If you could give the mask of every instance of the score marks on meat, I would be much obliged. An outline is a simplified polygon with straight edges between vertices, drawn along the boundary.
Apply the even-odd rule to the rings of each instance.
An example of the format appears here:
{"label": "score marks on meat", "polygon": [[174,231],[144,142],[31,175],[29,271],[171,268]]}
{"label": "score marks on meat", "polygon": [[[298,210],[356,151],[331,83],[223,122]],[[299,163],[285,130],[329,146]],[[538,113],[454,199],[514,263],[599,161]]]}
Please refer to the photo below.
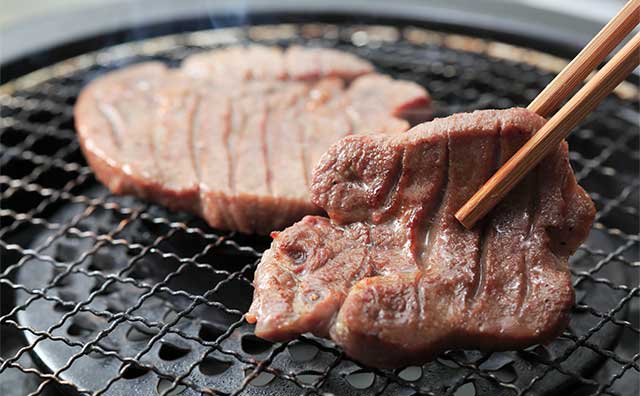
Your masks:
{"label": "score marks on meat", "polygon": [[257,323],[255,334],[279,342],[307,332],[333,339],[351,357],[369,366],[390,367],[424,363],[447,349],[464,348],[490,350],[516,349],[550,340],[564,331],[574,299],[567,259],[587,236],[596,212],[592,200],[577,183],[569,164],[567,145],[563,142],[475,228],[467,231],[454,217],[455,212],[544,122],[543,118],[524,109],[509,109],[459,114],[419,125],[405,134],[350,136],[333,145],[314,169],[311,189],[312,201],[329,213],[329,218],[309,216],[274,236],[271,248],[264,253],[255,275],[254,300],[246,319]]}
{"label": "score marks on meat", "polygon": [[407,120],[422,121],[430,117],[430,97],[420,85],[375,73],[372,64],[351,54],[330,49],[291,47],[286,49],[253,45],[246,47],[230,47],[197,54],[186,59],[179,69],[170,69],[157,62],[138,64],[102,76],[85,87],[75,106],[76,127],[83,152],[96,177],[114,193],[134,195],[166,206],[175,210],[185,210],[200,214],[212,227],[261,234],[286,227],[306,215],[323,213],[311,202],[308,191],[312,167],[332,143],[347,135],[376,132],[405,132],[411,126]]}

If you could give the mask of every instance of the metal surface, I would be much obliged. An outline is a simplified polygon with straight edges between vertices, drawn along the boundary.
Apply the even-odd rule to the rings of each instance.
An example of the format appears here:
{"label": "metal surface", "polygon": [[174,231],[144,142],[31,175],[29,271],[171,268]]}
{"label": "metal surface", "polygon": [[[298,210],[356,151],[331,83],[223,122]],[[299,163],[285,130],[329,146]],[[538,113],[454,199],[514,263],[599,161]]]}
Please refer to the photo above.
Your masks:
{"label": "metal surface", "polygon": [[[631,83],[621,87],[570,138],[571,160],[578,179],[593,197],[599,212],[589,239],[570,260],[577,297],[570,328],[553,343],[521,351],[487,354],[471,351],[449,351],[431,364],[399,370],[374,370],[354,364],[329,342],[306,335],[288,343],[271,344],[255,338],[242,316],[251,302],[253,271],[269,239],[215,231],[193,216],[168,211],[132,198],[113,196],[95,180],[80,153],[73,126],[72,106],[81,87],[100,73],[135,62],[156,58],[174,65],[189,54],[206,48],[252,41],[283,45],[294,43],[334,47],[353,52],[372,61],[380,71],[423,84],[434,97],[439,115],[481,108],[502,108],[527,104],[565,62],[542,53],[467,36],[448,35],[413,27],[400,29],[390,26],[308,24],[267,26],[186,33],[107,48],[43,69],[0,87],[2,113],[0,190],[2,199],[0,239],[3,260],[0,281],[5,298],[16,298],[0,316],[1,327],[22,330],[27,341],[0,358],[0,381],[12,371],[38,380],[37,394],[55,382],[69,391],[91,394],[375,394],[520,395],[557,393],[578,394],[633,394],[637,389],[639,367],[637,306],[639,302],[638,169],[640,165],[637,90]],[[29,352],[39,364],[27,366],[21,358]]]}

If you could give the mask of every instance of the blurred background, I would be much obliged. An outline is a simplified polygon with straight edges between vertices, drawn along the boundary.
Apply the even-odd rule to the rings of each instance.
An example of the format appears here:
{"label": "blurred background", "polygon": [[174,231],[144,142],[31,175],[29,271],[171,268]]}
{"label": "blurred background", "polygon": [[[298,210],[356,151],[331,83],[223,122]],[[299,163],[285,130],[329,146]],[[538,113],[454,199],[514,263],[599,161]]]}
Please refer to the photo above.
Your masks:
{"label": "blurred background", "polygon": [[417,5],[422,12],[445,21],[460,19],[462,14],[475,14],[474,20],[489,27],[512,31],[520,29],[536,30],[542,34],[561,36],[575,45],[579,45],[592,36],[624,4],[624,0],[591,0],[569,1],[545,0],[396,0],[392,2],[379,0],[323,1],[307,0],[285,1],[263,0],[214,1],[210,0],[58,0],[54,2],[45,2],[37,0],[3,0],[0,16],[0,48],[3,63],[33,51],[89,35],[122,28],[183,17],[222,12],[235,14],[239,18],[243,18],[247,8],[262,9],[285,8],[306,10],[313,12],[324,10],[366,10],[384,15],[409,13],[414,15]]}

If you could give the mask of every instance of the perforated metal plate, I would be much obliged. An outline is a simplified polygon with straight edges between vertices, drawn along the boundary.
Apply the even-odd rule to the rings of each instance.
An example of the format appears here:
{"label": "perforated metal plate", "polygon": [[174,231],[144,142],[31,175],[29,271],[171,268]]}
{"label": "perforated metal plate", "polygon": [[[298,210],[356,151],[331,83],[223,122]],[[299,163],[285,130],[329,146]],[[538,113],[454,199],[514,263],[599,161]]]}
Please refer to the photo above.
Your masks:
{"label": "perforated metal plate", "polygon": [[[375,370],[353,363],[329,342],[306,335],[289,343],[270,344],[255,337],[243,318],[252,298],[252,274],[269,239],[211,230],[202,220],[126,197],[115,197],[96,181],[80,153],[73,126],[73,104],[80,89],[95,76],[131,63],[154,59],[175,65],[187,55],[209,48],[253,41],[267,44],[328,46],[350,51],[373,62],[380,71],[425,85],[435,100],[438,115],[483,108],[504,108],[527,104],[551,79],[565,61],[536,51],[471,37],[444,34],[413,27],[314,24],[262,26],[181,34],[117,46],[84,55],[18,79],[0,88],[2,114],[0,187],[2,199],[0,241],[3,258],[0,286],[15,293],[15,304],[0,320],[0,325],[25,331],[25,347],[1,358],[0,377],[13,370],[41,381],[36,394],[52,382],[85,394],[263,394],[506,395],[541,394],[563,390],[577,394],[626,394],[638,376],[638,322],[628,313],[638,306],[638,187],[639,143],[637,89],[631,84],[622,85],[569,139],[572,167],[598,207],[597,219],[589,239],[570,260],[577,297],[570,328],[552,344],[503,353],[485,354],[473,351],[449,351],[431,364],[399,370]],[[40,362],[36,368],[23,365],[18,359],[29,352]]]}

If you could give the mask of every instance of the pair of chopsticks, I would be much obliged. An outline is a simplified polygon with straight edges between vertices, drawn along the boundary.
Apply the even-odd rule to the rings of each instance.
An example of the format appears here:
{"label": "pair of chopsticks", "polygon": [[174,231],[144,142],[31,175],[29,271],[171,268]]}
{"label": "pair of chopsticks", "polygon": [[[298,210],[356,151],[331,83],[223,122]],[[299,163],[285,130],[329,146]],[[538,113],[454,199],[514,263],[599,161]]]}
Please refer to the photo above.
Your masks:
{"label": "pair of chopsticks", "polygon": [[[455,216],[466,228],[472,228],[476,222],[482,218],[521,180],[574,129],[577,124],[581,121],[640,64],[640,33],[638,33],[600,70],[526,143],[458,210]],[[640,0],[631,0],[623,8],[587,45],[529,105],[528,109],[544,117],[550,115],[584,80],[603,60],[640,22]]]}

